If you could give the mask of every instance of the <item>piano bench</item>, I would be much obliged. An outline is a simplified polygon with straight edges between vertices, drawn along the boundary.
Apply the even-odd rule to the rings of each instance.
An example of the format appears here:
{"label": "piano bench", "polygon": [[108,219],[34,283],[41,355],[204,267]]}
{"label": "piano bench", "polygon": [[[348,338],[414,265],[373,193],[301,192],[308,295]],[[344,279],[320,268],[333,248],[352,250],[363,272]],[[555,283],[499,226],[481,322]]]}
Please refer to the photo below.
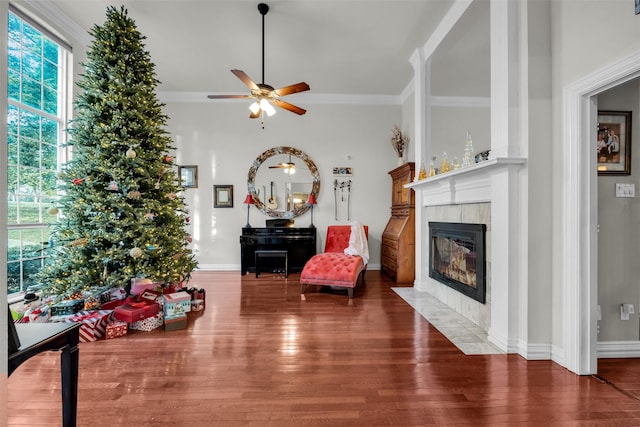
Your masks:
{"label": "piano bench", "polygon": [[288,250],[255,250],[255,274],[257,279],[259,276],[260,268],[260,264],[259,260],[262,258],[284,258],[284,270],[285,278],[288,277]]}

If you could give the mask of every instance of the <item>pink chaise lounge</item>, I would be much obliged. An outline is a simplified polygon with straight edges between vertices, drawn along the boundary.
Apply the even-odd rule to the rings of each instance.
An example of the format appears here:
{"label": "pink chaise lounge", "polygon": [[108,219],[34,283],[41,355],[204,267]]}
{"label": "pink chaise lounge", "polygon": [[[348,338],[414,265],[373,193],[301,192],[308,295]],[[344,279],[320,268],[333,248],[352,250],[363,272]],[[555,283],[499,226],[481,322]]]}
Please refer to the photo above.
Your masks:
{"label": "pink chaise lounge", "polygon": [[[353,298],[353,289],[363,280],[367,265],[362,256],[346,254],[345,249],[349,248],[352,225],[333,225],[328,227],[324,253],[314,255],[305,265],[300,275],[301,294],[305,293],[306,285],[330,286],[347,289],[349,298]],[[368,237],[368,226],[363,226],[365,245]]]}

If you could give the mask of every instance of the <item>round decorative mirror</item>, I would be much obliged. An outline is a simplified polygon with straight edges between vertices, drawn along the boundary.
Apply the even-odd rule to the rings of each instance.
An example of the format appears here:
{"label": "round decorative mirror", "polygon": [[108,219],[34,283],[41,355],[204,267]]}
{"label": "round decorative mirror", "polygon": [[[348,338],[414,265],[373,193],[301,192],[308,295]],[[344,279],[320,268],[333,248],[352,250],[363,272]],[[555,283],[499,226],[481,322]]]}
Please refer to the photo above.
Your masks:
{"label": "round decorative mirror", "polygon": [[316,165],[307,154],[298,149],[291,147],[281,146],[269,149],[258,156],[249,169],[248,178],[248,191],[254,199],[256,207],[269,216],[279,218],[295,218],[305,213],[309,208],[306,203],[310,193],[317,197],[320,189],[320,177]]}

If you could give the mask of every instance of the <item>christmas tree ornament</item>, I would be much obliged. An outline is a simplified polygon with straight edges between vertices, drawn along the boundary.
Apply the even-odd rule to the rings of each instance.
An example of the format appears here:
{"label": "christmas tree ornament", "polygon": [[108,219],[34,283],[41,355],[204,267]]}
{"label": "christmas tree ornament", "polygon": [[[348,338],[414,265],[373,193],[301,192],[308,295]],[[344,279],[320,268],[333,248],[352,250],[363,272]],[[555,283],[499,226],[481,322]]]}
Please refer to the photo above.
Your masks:
{"label": "christmas tree ornament", "polygon": [[150,212],[149,212],[145,214],[144,213],[144,218],[148,220],[153,220],[155,218],[155,214],[154,214]]}
{"label": "christmas tree ornament", "polygon": [[115,181],[110,181],[109,185],[108,186],[108,190],[113,191],[118,191],[119,189],[118,183]]}
{"label": "christmas tree ornament", "polygon": [[176,199],[177,195],[174,193],[169,193],[168,192],[167,197],[172,200]]}
{"label": "christmas tree ornament", "polygon": [[143,253],[142,249],[138,247],[134,247],[129,251],[129,255],[133,258],[139,258]]}
{"label": "christmas tree ornament", "polygon": [[129,148],[126,152],[126,157],[130,159],[134,159],[135,158],[137,154],[135,150],[131,148]]}
{"label": "christmas tree ornament", "polygon": [[49,208],[47,212],[51,215],[57,215],[59,213],[59,209],[58,208],[54,206],[54,207]]}
{"label": "christmas tree ornament", "polygon": [[134,200],[138,199],[141,197],[141,193],[140,192],[136,190],[133,190],[128,192],[127,197]]}
{"label": "christmas tree ornament", "polygon": [[75,185],[79,185],[85,180],[82,178],[76,178],[74,179],[73,179],[72,183]]}

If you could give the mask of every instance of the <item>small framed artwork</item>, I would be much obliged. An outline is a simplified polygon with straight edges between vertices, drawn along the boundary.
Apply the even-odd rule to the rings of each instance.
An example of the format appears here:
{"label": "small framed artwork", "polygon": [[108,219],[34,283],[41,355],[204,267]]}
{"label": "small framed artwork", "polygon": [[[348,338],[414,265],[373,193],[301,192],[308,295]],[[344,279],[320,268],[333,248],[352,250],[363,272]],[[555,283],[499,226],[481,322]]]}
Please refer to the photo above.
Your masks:
{"label": "small framed artwork", "polygon": [[233,185],[214,185],[214,208],[233,208]]}
{"label": "small framed artwork", "polygon": [[631,149],[631,111],[598,111],[597,139],[596,143],[597,155],[597,165],[598,175],[630,175]]}
{"label": "small framed artwork", "polygon": [[180,186],[187,188],[198,188],[198,165],[188,165],[186,166],[180,166],[178,171],[180,179]]}
{"label": "small framed artwork", "polygon": [[352,176],[353,172],[351,167],[333,167],[333,175],[338,176]]}
{"label": "small framed artwork", "polygon": [[635,0],[635,14],[638,15],[640,14],[640,0]]}

